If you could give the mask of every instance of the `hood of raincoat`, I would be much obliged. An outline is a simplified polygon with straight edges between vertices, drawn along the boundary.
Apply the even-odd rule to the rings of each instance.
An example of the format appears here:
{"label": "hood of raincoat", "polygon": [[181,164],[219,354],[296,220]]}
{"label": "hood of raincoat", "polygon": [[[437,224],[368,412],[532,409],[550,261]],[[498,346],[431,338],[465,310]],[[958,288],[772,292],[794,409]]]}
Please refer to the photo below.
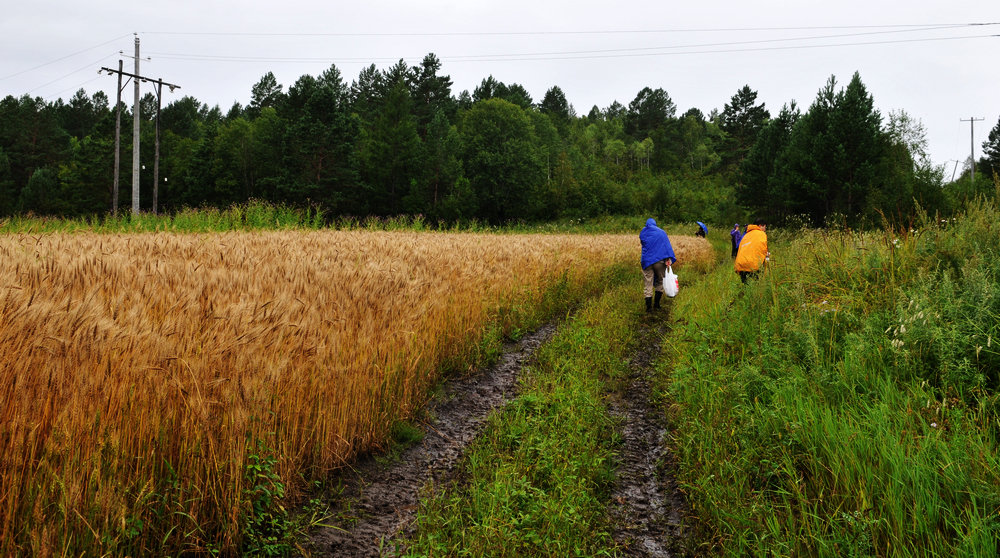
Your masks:
{"label": "hood of raincoat", "polygon": [[641,260],[641,267],[644,269],[653,264],[666,258],[671,258],[676,264],[676,258],[667,234],[657,226],[654,218],[649,218],[646,223],[646,226],[640,231],[639,236],[642,249]]}

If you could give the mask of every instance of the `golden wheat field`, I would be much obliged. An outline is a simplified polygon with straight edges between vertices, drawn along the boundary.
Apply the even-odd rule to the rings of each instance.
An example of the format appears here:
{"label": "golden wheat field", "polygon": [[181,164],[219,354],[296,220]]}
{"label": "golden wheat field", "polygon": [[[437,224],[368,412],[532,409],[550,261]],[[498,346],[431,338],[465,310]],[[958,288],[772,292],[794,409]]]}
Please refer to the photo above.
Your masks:
{"label": "golden wheat field", "polygon": [[[419,406],[445,363],[466,362],[489,327],[511,327],[512,308],[537,309],[545,294],[562,281],[569,297],[600,287],[601,274],[611,266],[635,266],[637,291],[640,287],[637,235],[499,235],[411,232],[286,231],[249,233],[100,235],[91,233],[1,236],[0,246],[0,554],[37,556],[134,551],[203,552],[238,548],[244,474],[248,452],[265,449],[277,459],[277,472],[290,488],[324,474],[383,441],[392,423]],[[681,262],[707,247],[703,240],[679,236],[673,242]]]}

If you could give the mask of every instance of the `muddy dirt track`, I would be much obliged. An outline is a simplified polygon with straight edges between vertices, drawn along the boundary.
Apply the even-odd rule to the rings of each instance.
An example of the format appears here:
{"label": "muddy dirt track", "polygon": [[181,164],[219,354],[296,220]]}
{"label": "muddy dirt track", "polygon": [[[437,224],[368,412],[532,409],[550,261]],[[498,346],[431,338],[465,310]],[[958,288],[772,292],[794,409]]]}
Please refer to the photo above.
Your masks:
{"label": "muddy dirt track", "polygon": [[491,367],[467,377],[447,382],[440,396],[431,403],[427,416],[433,417],[432,423],[422,425],[426,433],[421,441],[403,452],[399,458],[387,466],[372,458],[363,459],[341,478],[345,490],[338,499],[340,506],[333,509],[334,517],[326,522],[335,526],[318,530],[311,535],[306,550],[312,557],[361,557],[392,556],[396,548],[392,541],[399,533],[404,533],[417,508],[420,489],[430,482],[440,484],[448,481],[464,449],[475,437],[490,412],[516,396],[517,378],[535,350],[551,337],[556,328],[556,324],[549,324],[526,336],[516,343],[506,345],[499,361]]}
{"label": "muddy dirt track", "polygon": [[645,315],[637,331],[637,349],[630,359],[628,376],[609,402],[610,413],[620,419],[620,432],[623,439],[617,483],[612,493],[611,515],[617,526],[614,532],[615,539],[624,549],[626,556],[645,557],[667,557],[683,555],[685,546],[684,511],[687,505],[671,473],[674,461],[666,445],[667,426],[665,411],[651,401],[653,364],[659,352],[663,336],[668,331],[667,318],[672,303],[668,302],[661,311]]}
{"label": "muddy dirt track", "polygon": [[[430,404],[424,438],[387,465],[371,457],[363,458],[339,478],[343,489],[336,499],[326,526],[313,531],[302,544],[303,557],[369,557],[394,556],[399,550],[397,540],[407,533],[418,506],[420,490],[429,483],[443,484],[449,481],[466,445],[474,439],[489,413],[516,397],[517,379],[536,349],[552,336],[557,324],[550,324],[505,347],[499,362],[473,375],[446,383],[439,397]],[[663,443],[665,416],[649,402],[652,362],[659,351],[661,332],[667,327],[668,303],[662,311],[644,317],[639,327],[640,347],[630,360],[630,375],[623,383],[623,391],[610,398],[610,411],[621,419],[623,443],[622,462],[610,512],[618,527],[613,534],[628,556],[673,557],[681,546],[673,538],[681,535],[680,511],[684,506],[669,473],[670,460]]]}

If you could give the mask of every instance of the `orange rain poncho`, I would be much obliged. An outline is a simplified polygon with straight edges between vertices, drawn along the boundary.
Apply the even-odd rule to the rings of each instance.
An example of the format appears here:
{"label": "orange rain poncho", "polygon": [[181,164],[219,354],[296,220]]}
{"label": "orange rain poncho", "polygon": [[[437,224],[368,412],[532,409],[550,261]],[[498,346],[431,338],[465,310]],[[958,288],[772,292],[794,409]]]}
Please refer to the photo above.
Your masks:
{"label": "orange rain poncho", "polygon": [[734,264],[734,268],[736,272],[755,272],[761,269],[768,254],[767,237],[764,231],[757,225],[750,225],[747,226],[747,231],[743,236],[740,242],[737,255]]}

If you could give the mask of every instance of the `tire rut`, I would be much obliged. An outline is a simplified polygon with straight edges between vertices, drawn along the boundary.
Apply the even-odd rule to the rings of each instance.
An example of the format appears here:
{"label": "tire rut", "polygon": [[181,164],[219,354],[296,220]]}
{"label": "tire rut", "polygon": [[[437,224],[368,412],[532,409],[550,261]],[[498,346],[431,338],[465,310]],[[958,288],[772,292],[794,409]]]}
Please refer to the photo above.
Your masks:
{"label": "tire rut", "polygon": [[672,472],[674,459],[666,444],[668,430],[665,412],[650,400],[652,392],[651,379],[668,319],[671,302],[664,309],[644,316],[637,330],[637,350],[630,360],[629,373],[618,392],[609,402],[609,411],[621,421],[620,431],[623,441],[617,482],[613,490],[610,514],[616,526],[612,535],[628,557],[668,557],[684,555],[684,522],[686,503]]}
{"label": "tire rut", "polygon": [[338,479],[343,490],[331,503],[332,518],[327,520],[327,526],[312,531],[301,549],[303,557],[371,557],[392,556],[400,551],[399,535],[406,534],[418,508],[420,492],[428,483],[441,484],[449,480],[466,446],[476,437],[489,413],[515,397],[518,377],[536,349],[551,337],[557,324],[549,323],[515,343],[506,344],[498,363],[469,376],[446,382],[441,395],[429,404],[427,416],[432,417],[424,426],[425,434],[421,441],[406,449],[390,464],[382,464],[373,456],[364,456]]}

